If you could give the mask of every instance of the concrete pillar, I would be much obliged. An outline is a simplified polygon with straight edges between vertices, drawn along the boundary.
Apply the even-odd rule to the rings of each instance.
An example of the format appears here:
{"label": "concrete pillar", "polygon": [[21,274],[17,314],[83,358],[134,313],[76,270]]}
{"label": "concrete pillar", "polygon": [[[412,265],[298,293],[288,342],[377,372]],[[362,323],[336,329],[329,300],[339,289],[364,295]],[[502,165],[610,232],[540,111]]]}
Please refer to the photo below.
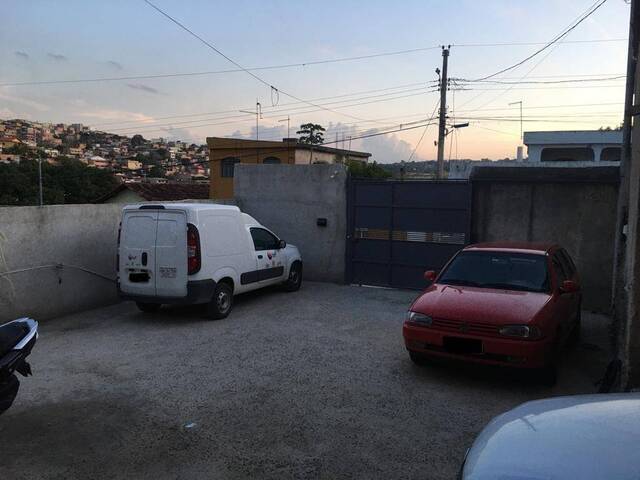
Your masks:
{"label": "concrete pillar", "polygon": [[594,162],[600,162],[601,160],[601,153],[604,147],[601,145],[597,145],[593,146],[592,144],[591,149],[593,150],[594,154]]}
{"label": "concrete pillar", "polygon": [[[625,259],[622,271],[626,298],[625,308],[621,309],[624,317],[619,320],[623,322],[619,344],[619,351],[622,363],[621,386],[622,390],[640,387],[640,242],[638,236],[640,232],[640,140],[640,122],[633,121],[631,137],[631,154],[628,169],[628,209],[626,239],[624,254]],[[636,80],[635,89],[635,99],[640,98],[640,61],[636,66],[635,76]]]}

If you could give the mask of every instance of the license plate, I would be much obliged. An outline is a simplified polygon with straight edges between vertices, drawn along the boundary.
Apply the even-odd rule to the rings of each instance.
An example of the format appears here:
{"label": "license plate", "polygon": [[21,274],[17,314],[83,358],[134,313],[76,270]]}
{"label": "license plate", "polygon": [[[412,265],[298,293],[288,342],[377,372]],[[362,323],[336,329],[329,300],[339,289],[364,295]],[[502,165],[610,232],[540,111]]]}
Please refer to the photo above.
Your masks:
{"label": "license plate", "polygon": [[443,337],[443,346],[446,351],[450,353],[461,354],[479,354],[483,352],[482,340],[457,337]]}

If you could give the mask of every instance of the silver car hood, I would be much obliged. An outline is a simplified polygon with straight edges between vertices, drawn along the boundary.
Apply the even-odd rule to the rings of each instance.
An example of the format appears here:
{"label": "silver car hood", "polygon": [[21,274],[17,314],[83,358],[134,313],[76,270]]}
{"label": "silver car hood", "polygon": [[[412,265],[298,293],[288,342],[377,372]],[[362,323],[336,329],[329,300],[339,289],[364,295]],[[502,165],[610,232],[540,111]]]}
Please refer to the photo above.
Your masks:
{"label": "silver car hood", "polygon": [[493,419],[477,437],[466,458],[462,478],[472,480],[535,480],[578,479],[583,480],[598,479],[635,480],[640,479],[640,393],[571,396],[554,398],[525,403]]}

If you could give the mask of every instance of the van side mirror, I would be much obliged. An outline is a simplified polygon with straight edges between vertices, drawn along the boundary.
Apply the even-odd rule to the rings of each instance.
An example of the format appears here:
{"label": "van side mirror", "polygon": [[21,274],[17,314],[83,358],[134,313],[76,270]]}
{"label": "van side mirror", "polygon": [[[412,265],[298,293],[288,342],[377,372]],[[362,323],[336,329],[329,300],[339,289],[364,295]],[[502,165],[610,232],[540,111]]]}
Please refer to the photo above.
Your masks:
{"label": "van side mirror", "polygon": [[431,283],[435,281],[437,275],[435,271],[433,270],[428,270],[424,272],[424,279],[427,281]]}
{"label": "van side mirror", "polygon": [[561,283],[560,289],[561,293],[573,293],[579,291],[579,287],[577,283],[571,280],[566,280]]}
{"label": "van side mirror", "polygon": [[284,249],[285,248],[287,244],[286,241],[281,239],[279,242],[278,248],[280,249]]}

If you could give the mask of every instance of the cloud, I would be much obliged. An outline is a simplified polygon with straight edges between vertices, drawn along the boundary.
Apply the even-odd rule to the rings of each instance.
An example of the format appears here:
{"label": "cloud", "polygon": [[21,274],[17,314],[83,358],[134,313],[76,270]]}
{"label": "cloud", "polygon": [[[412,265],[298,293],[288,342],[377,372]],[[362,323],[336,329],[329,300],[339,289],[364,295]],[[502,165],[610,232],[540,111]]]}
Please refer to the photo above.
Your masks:
{"label": "cloud", "polygon": [[106,62],[108,65],[118,70],[123,70],[123,66],[119,62],[112,60],[110,60]]}
{"label": "cloud", "polygon": [[15,56],[16,56],[22,59],[27,60],[30,58],[28,54],[26,52],[22,51],[16,51],[14,52]]}
{"label": "cloud", "polygon": [[69,59],[65,56],[61,54],[57,54],[49,52],[47,54],[48,57],[57,62],[63,62],[68,60]]}
{"label": "cloud", "polygon": [[138,112],[123,111],[121,110],[99,109],[99,110],[81,112],[76,114],[76,115],[87,118],[108,121],[112,121],[116,122],[120,121],[125,122],[132,121],[144,123],[152,122],[155,118]]}
{"label": "cloud", "polygon": [[128,87],[132,89],[139,90],[149,93],[156,94],[160,94],[160,92],[156,89],[146,85],[142,84],[127,84]]}
{"label": "cloud", "polygon": [[28,107],[38,111],[42,112],[50,110],[49,106],[27,98],[17,96],[10,93],[7,87],[1,88],[0,86],[0,99],[1,99],[8,103],[22,106],[23,107]]}
{"label": "cloud", "polygon": [[[392,163],[408,160],[413,150],[413,145],[406,141],[399,138],[394,134],[389,135],[382,135],[353,140],[351,142],[351,149],[372,153],[371,159],[379,163]],[[339,123],[330,123],[324,135],[325,141],[334,142],[338,133],[338,143],[333,143],[327,146],[349,149],[349,136],[356,137],[379,133],[379,129],[374,128],[364,131],[356,129],[355,126]],[[415,154],[411,160],[420,161],[427,160]]]}
{"label": "cloud", "polygon": [[[286,137],[287,133],[286,126],[260,126],[258,131],[260,140],[270,140],[279,141]],[[252,126],[249,132],[242,132],[237,130],[227,137],[243,139],[256,139],[256,127]],[[292,125],[292,137],[295,131]]]}

